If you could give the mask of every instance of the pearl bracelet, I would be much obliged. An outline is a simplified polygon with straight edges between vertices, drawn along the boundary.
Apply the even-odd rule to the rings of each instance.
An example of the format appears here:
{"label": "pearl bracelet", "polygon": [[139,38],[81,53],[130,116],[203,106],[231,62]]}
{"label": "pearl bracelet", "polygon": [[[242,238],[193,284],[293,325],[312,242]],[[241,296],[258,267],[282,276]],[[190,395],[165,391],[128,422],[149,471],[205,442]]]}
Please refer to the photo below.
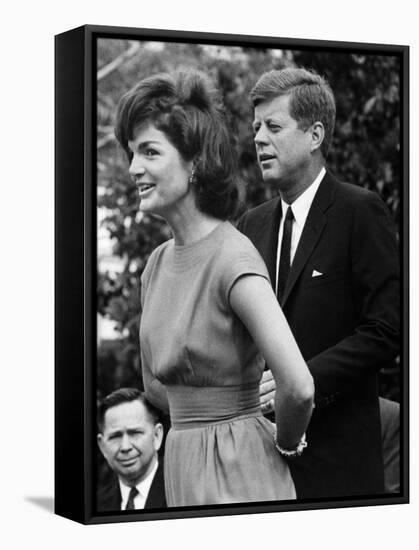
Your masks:
{"label": "pearl bracelet", "polygon": [[283,456],[287,458],[292,458],[301,456],[305,448],[307,447],[306,434],[304,433],[295,449],[290,450],[280,447],[277,442],[277,437],[276,439],[277,434],[276,429],[274,435],[274,440],[275,446],[279,453]]}

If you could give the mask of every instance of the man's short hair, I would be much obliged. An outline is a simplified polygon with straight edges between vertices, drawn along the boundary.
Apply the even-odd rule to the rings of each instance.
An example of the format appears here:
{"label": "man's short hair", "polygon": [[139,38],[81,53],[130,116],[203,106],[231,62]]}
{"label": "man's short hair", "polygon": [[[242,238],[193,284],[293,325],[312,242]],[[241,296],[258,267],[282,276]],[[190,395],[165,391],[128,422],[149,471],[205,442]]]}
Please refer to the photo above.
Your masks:
{"label": "man's short hair", "polygon": [[120,388],[107,396],[101,401],[98,407],[97,418],[98,430],[103,433],[104,425],[104,419],[106,411],[113,407],[117,406],[121,404],[131,402],[137,400],[141,402],[145,407],[149,415],[151,421],[155,424],[160,422],[160,411],[150,403],[142,392],[135,388]]}
{"label": "man's short hair", "polygon": [[290,115],[297,121],[299,129],[306,130],[313,124],[318,121],[323,124],[325,133],[321,148],[322,155],[326,158],[332,138],[335,124],[336,108],[334,94],[328,82],[318,74],[303,68],[287,68],[280,70],[273,70],[263,74],[250,92],[250,97],[254,107],[261,103],[282,95],[290,95]]}

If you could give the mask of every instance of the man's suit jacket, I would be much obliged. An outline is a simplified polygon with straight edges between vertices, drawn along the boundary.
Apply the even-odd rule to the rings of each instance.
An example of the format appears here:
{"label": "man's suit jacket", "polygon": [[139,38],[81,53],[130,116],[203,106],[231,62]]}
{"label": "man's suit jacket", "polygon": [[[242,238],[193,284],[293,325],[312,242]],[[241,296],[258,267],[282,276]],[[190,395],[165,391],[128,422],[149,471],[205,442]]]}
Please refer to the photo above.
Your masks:
{"label": "man's suit jacket", "polygon": [[[296,340],[314,378],[316,406],[307,433],[308,447],[300,458],[289,462],[299,498],[346,496],[375,494],[383,491],[383,466],[377,386],[377,371],[397,355],[399,346],[399,255],[392,221],[385,205],[376,194],[356,186],[340,183],[328,171],[320,185],[310,209],[290,271],[281,304]],[[247,212],[239,222],[239,229],[251,239],[265,261],[274,286],[278,231],[281,215],[281,201],[278,197]],[[316,271],[322,275],[313,276]]]}
{"label": "man's suit jacket", "polygon": [[[97,512],[114,512],[121,511],[121,494],[118,480],[115,475],[111,482],[102,488],[99,489],[97,496]],[[167,506],[165,497],[164,474],[164,468],[161,460],[159,460],[159,464],[152,483],[150,489],[145,505],[145,509],[158,508],[166,508]]]}

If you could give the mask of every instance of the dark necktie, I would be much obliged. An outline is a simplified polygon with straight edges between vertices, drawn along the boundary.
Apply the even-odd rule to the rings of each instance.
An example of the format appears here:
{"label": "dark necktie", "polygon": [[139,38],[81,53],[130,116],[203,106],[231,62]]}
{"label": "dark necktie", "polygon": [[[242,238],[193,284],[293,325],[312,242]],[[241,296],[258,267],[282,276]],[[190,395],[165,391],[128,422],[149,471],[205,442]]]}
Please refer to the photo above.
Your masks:
{"label": "dark necktie", "polygon": [[137,487],[132,487],[130,491],[128,500],[126,506],[125,510],[133,510],[135,509],[134,500],[137,495],[138,495],[138,490],[135,488]]}
{"label": "dark necktie", "polygon": [[282,240],[278,276],[277,294],[279,302],[282,299],[290,269],[291,261],[290,262],[291,245],[292,227],[294,216],[291,207],[289,206],[285,217]]}

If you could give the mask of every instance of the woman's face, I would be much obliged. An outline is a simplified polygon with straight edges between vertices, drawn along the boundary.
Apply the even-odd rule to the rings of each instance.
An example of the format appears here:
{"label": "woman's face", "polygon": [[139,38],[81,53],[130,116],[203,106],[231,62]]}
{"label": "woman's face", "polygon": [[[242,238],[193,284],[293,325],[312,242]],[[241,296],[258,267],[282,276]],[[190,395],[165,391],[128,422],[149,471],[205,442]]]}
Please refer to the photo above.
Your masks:
{"label": "woman's face", "polygon": [[156,128],[153,123],[138,126],[134,132],[133,139],[127,143],[132,153],[132,157],[129,172],[138,187],[140,199],[140,210],[160,215],[164,217],[170,216],[177,211],[182,212],[183,208],[194,203],[193,193],[190,187],[189,180],[192,170],[192,161],[186,162],[175,147],[169,141],[164,133]]}

